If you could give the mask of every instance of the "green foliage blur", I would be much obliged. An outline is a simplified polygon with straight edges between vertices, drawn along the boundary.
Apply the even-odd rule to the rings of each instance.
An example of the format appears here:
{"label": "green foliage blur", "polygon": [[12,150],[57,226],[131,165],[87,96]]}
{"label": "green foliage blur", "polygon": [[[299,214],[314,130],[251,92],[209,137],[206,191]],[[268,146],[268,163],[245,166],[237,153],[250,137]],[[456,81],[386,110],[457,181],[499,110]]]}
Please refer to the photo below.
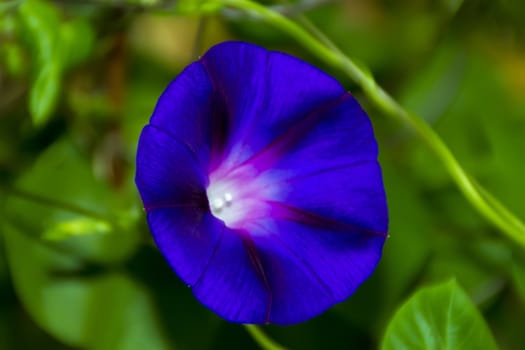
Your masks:
{"label": "green foliage blur", "polygon": [[[243,40],[295,54],[333,74],[360,100],[372,119],[378,140],[391,218],[390,235],[377,270],[352,297],[311,321],[291,327],[263,326],[264,332],[288,349],[523,349],[525,342],[525,250],[496,232],[466,201],[436,158],[407,127],[384,117],[341,72],[320,63],[292,39],[262,21],[231,10],[196,12],[197,0],[1,0],[0,5],[0,349],[255,349],[259,347],[242,326],[225,322],[201,305],[169,268],[151,240],[134,182],[134,160],[138,135],[149,118],[159,95],[176,74],[213,44],[227,40]],[[304,15],[340,48],[372,71],[380,84],[408,109],[418,113],[439,133],[464,167],[519,217],[525,219],[525,4],[519,0],[345,0],[339,1],[307,0],[291,2],[263,2],[290,17]]]}

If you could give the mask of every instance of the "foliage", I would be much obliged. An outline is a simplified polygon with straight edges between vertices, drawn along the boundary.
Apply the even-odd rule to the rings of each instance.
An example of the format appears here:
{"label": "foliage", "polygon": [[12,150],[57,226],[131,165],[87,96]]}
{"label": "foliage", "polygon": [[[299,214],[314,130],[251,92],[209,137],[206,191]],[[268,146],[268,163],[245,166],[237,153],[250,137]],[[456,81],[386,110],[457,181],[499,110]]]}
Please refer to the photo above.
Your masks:
{"label": "foliage", "polygon": [[[264,326],[263,330],[285,348],[300,349],[392,348],[521,349],[524,338],[518,326],[525,323],[525,255],[516,221],[524,219],[525,90],[524,5],[521,1],[492,2],[414,1],[270,2],[255,5],[248,1],[99,0],[76,2],[41,0],[10,1],[0,5],[0,349],[50,348],[127,349],[171,349],[254,348],[261,332],[222,321],[195,301],[189,290],[177,280],[151,242],[133,182],[136,141],[163,89],[183,67],[214,43],[231,39],[250,41],[298,55],[335,75],[360,100],[372,118],[379,143],[391,218],[390,233],[378,271],[351,298],[310,322],[291,327]],[[436,138],[424,136],[426,125],[449,150],[475,187],[490,208],[481,210],[459,190],[450,169],[434,147]],[[452,339],[448,347],[438,346],[440,339]]]}
{"label": "foliage", "polygon": [[387,329],[381,348],[385,350],[392,349],[473,349],[477,348],[490,349],[497,349],[495,342],[480,314],[463,290],[453,280],[447,283],[433,287],[422,288],[414,295],[397,311]]}

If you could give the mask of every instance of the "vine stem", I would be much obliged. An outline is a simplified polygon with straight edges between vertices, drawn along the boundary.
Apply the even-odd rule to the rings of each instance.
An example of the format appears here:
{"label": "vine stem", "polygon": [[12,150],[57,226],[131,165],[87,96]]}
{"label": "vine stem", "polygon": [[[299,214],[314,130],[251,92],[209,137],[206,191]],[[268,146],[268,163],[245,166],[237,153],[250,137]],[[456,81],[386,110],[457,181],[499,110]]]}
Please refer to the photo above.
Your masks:
{"label": "vine stem", "polygon": [[262,349],[271,350],[286,350],[286,349],[274,341],[265,334],[258,326],[250,324],[244,324],[244,326],[248,332],[252,337],[258,344]]}
{"label": "vine stem", "polygon": [[314,55],[326,63],[343,71],[361,88],[369,99],[385,114],[412,128],[422,140],[429,147],[442,163],[460,190],[473,207],[491,223],[508,237],[525,248],[525,224],[518,218],[482,186],[471,178],[436,132],[418,115],[407,111],[377,84],[372,74],[364,68],[359,66],[350,58],[342,53],[337,47],[324,43],[316,38],[297,23],[281,14],[251,0],[223,0],[219,2],[222,6],[226,6],[240,10],[251,16],[262,19],[294,38]]}

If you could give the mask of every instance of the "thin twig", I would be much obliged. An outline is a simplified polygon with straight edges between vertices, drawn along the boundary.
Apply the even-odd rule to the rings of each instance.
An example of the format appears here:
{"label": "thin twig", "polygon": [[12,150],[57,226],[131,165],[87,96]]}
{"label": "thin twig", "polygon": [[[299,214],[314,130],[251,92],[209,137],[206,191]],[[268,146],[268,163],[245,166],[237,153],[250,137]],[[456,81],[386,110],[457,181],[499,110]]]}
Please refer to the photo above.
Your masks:
{"label": "thin twig", "polygon": [[250,334],[254,340],[258,343],[261,348],[267,350],[286,350],[286,349],[267,336],[258,326],[254,325],[245,324],[244,326]]}

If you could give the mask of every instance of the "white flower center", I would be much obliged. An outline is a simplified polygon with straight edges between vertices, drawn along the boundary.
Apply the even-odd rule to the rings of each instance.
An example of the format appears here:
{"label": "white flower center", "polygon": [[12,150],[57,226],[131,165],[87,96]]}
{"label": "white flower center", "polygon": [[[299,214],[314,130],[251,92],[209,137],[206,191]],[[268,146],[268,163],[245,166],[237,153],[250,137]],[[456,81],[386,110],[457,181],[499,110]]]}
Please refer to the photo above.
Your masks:
{"label": "white flower center", "polygon": [[210,197],[209,202],[210,200],[210,205],[212,212],[216,215],[220,215],[220,214],[226,206],[227,207],[231,206],[231,205],[233,198],[232,194],[229,192],[225,192],[222,196],[216,197]]}
{"label": "white flower center", "polygon": [[263,198],[266,191],[253,174],[249,168],[240,168],[225,174],[222,172],[218,171],[210,175],[210,183],[206,191],[210,209],[213,215],[224,222],[228,227],[232,228],[241,229],[245,228],[255,221],[266,215],[268,206]]}

